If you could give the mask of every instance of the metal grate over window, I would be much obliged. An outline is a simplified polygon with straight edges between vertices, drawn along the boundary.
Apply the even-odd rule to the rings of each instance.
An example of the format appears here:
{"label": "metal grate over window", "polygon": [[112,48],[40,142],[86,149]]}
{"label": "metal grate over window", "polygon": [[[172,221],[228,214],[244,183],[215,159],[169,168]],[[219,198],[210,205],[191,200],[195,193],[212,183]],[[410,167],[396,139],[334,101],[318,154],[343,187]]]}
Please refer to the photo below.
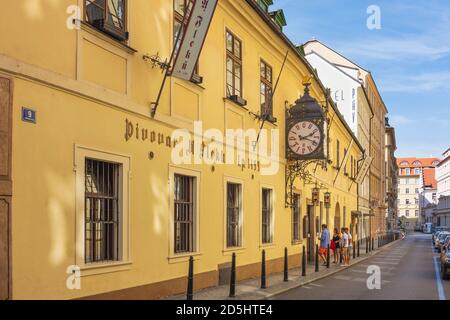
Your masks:
{"label": "metal grate over window", "polygon": [[272,214],[272,190],[270,189],[263,189],[262,192],[262,242],[263,244],[267,244],[272,243],[272,230],[271,226]]}
{"label": "metal grate over window", "polygon": [[299,241],[301,240],[300,219],[300,195],[298,194],[294,194],[293,199],[292,216],[293,214],[292,221],[293,232],[292,235],[293,241]]}
{"label": "metal grate over window", "polygon": [[90,159],[85,159],[85,263],[93,263],[119,261],[120,257],[119,236],[120,222],[119,195],[119,183],[120,165],[118,164]]}
{"label": "metal grate over window", "polygon": [[174,177],[174,249],[176,254],[194,252],[194,221],[195,199],[195,186],[196,178],[194,177],[185,176],[176,174]]}
{"label": "metal grate over window", "polygon": [[241,236],[241,184],[228,183],[227,186],[227,247],[230,248],[235,247],[239,247],[242,245]]}

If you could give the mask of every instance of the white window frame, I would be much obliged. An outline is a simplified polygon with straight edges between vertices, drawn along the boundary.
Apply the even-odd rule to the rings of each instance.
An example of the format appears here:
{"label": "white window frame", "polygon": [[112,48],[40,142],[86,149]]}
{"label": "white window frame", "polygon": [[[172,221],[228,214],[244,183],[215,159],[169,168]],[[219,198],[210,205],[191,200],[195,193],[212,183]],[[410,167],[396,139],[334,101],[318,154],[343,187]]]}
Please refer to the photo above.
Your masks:
{"label": "white window frame", "polygon": [[[131,169],[131,156],[121,154],[102,150],[79,145],[75,145],[74,149],[74,167],[76,179],[76,203],[75,207],[76,213],[76,222],[75,226],[76,242],[76,264],[83,272],[83,276],[114,271],[128,270],[131,263],[130,218],[130,191]],[[119,261],[112,262],[90,263],[85,263],[85,162],[86,158],[104,161],[112,162],[120,165],[119,186],[121,186],[119,191],[120,207],[121,227],[119,231],[119,242],[120,246],[119,251]]]}
{"label": "white window frame", "polygon": [[[224,192],[223,190],[224,197],[224,222],[223,227],[224,225],[223,232],[223,251],[224,253],[242,250],[246,249],[245,242],[245,234],[244,225],[245,227],[244,220],[245,222],[244,213],[244,198],[245,187],[244,180],[237,178],[229,176],[224,176]],[[241,246],[237,247],[227,247],[227,227],[228,229],[227,222],[227,187],[228,183],[237,184],[241,185],[241,203],[240,218],[241,242]]]}
{"label": "white window frame", "polygon": [[[169,262],[182,262],[193,256],[197,256],[201,255],[200,248],[200,230],[199,226],[200,222],[200,210],[201,178],[201,172],[196,170],[192,170],[174,166],[169,166],[169,220],[169,249],[168,256]],[[174,233],[174,199],[175,201],[174,192],[174,178],[176,174],[195,178],[195,188],[194,193],[195,193],[194,216],[194,248],[193,252],[176,254],[175,252]]]}

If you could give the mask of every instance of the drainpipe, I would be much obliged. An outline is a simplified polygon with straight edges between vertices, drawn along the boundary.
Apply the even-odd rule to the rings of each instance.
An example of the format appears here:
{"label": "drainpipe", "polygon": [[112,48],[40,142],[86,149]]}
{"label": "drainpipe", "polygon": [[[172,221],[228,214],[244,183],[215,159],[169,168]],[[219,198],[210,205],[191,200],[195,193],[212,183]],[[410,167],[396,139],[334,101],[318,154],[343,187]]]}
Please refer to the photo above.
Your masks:
{"label": "drainpipe", "polygon": [[[370,179],[371,173],[371,168],[369,168],[369,231],[369,235],[372,236],[372,223],[373,217],[371,216],[370,215],[372,212],[372,208],[371,199],[370,195],[372,194],[371,189],[371,183]],[[370,136],[369,143],[369,156],[372,156],[372,120],[373,120],[375,116],[374,113],[373,113],[370,119],[369,132],[369,138]]]}

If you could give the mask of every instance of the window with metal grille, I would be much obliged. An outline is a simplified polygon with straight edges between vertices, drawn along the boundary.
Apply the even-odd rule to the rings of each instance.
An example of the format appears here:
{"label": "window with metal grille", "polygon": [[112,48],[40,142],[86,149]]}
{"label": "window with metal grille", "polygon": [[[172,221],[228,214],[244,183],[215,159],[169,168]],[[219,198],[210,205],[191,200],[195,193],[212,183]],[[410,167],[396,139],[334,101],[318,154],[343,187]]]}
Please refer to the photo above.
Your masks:
{"label": "window with metal grille", "polygon": [[260,91],[261,111],[261,115],[269,116],[273,115],[272,92],[272,67],[262,60],[260,62]]}
{"label": "window with metal grille", "polygon": [[174,177],[174,250],[176,254],[195,252],[194,226],[195,212],[195,202],[196,192],[195,188],[196,184],[196,178],[193,177],[175,174]]}
{"label": "window with metal grille", "polygon": [[85,159],[85,263],[92,263],[120,261],[120,246],[119,244],[121,219],[119,183],[120,179],[120,165],[113,163],[91,159]]}
{"label": "window with metal grille", "polygon": [[241,198],[242,186],[239,184],[231,183],[227,183],[227,248],[237,247],[241,247],[242,243],[241,238],[242,231],[241,222],[242,196]]}
{"label": "window with metal grille", "polygon": [[272,212],[273,208],[272,203],[272,190],[263,188],[262,191],[262,243],[265,244],[272,243]]}
{"label": "window with metal grille", "polygon": [[242,42],[233,34],[229,30],[226,33],[226,52],[227,58],[226,67],[227,73],[226,77],[227,89],[227,97],[236,96],[242,98]]}
{"label": "window with metal grille", "polygon": [[85,21],[96,28],[121,41],[129,39],[128,38],[126,23],[127,0],[85,0]]}
{"label": "window with metal grille", "polygon": [[[183,23],[186,24],[185,15],[187,14],[189,15],[193,7],[193,0],[174,0],[174,26],[173,30],[174,34],[175,52],[175,58],[177,54],[181,43],[181,41],[185,26]],[[199,69],[197,64],[194,70],[193,81],[197,83],[202,83],[201,78],[199,75]],[[176,41],[178,37],[178,43]],[[181,32],[179,36],[177,35]]]}
{"label": "window with metal grille", "polygon": [[293,242],[299,241],[301,240],[300,219],[300,195],[298,194],[294,194],[293,197],[292,218],[292,229],[293,227],[292,238]]}

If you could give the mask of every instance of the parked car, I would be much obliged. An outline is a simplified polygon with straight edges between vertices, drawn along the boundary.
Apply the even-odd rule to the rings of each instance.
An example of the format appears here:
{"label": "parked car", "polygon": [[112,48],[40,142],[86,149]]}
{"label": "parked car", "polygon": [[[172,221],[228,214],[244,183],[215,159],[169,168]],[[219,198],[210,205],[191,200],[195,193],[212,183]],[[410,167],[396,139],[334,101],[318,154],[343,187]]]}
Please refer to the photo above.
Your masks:
{"label": "parked car", "polygon": [[450,233],[448,234],[447,235],[443,237],[443,240],[439,242],[438,252],[441,253],[443,248],[443,247],[447,245],[449,240],[450,240]]}
{"label": "parked car", "polygon": [[450,237],[447,237],[447,242],[443,245],[440,256],[441,266],[441,276],[443,280],[448,280],[450,275],[450,252],[449,248],[450,244]]}
{"label": "parked car", "polygon": [[435,245],[435,242],[440,233],[447,231],[449,230],[445,227],[436,227],[436,231],[433,233],[432,238],[433,245]]}
{"label": "parked car", "polygon": [[440,242],[443,242],[448,234],[449,236],[450,234],[449,232],[442,232],[436,237],[435,244],[435,248],[439,253],[440,247]]}
{"label": "parked car", "polygon": [[435,243],[435,242],[437,238],[442,231],[440,230],[438,230],[434,232],[432,236],[432,241],[434,247]]}

